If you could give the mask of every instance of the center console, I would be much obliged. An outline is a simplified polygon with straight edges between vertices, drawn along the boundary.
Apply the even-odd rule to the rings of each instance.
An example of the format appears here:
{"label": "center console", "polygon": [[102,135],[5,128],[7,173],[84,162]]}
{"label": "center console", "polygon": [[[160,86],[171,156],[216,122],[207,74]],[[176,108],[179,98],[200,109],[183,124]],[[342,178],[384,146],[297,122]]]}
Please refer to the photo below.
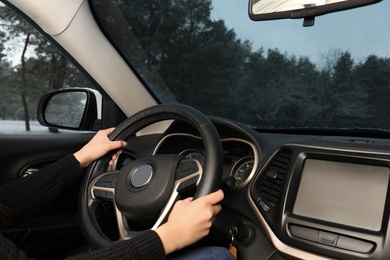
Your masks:
{"label": "center console", "polygon": [[[253,182],[249,195],[255,210],[259,214],[259,219],[269,232],[273,234],[269,237],[279,240],[273,242],[285,245],[278,247],[286,249],[284,253],[300,258],[296,252],[302,251],[338,259],[390,259],[390,244],[387,240],[389,216],[389,201],[390,155],[385,153],[372,153],[368,151],[331,149],[294,145],[283,147],[272,156]],[[292,247],[294,253],[288,251]]]}

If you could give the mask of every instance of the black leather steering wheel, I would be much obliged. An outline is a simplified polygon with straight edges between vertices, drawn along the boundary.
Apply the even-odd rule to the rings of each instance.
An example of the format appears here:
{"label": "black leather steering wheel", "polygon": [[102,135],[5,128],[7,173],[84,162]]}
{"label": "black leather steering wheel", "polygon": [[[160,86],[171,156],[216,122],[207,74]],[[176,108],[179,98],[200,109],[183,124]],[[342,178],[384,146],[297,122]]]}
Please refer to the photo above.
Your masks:
{"label": "black leather steering wheel", "polygon": [[130,117],[116,127],[109,137],[110,140],[125,140],[147,126],[165,120],[178,120],[188,123],[198,131],[202,139],[204,147],[204,159],[203,163],[196,159],[187,159],[178,155],[152,155],[146,158],[140,158],[124,165],[120,170],[108,170],[108,164],[115,150],[93,163],[88,169],[81,191],[80,212],[83,232],[89,244],[95,248],[107,246],[115,242],[109,239],[100,228],[97,218],[97,209],[102,201],[112,201],[114,205],[119,232],[120,240],[130,239],[143,231],[132,231],[127,221],[141,221],[147,219],[157,219],[152,229],[156,228],[164,222],[178,197],[181,190],[189,186],[197,185],[195,199],[213,192],[219,189],[221,183],[223,163],[222,147],[218,133],[208,117],[192,107],[180,104],[164,104],[151,107],[141,111]]}

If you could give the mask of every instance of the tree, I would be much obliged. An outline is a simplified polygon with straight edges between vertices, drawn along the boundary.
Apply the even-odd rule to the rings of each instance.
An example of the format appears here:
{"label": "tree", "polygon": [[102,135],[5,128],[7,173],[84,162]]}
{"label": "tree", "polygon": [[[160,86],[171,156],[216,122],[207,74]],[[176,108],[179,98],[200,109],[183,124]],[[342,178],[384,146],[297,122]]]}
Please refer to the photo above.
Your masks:
{"label": "tree", "polygon": [[389,105],[390,99],[387,94],[390,90],[390,58],[381,58],[374,55],[370,55],[362,62],[357,65],[354,72],[354,76],[356,83],[366,94],[364,106],[368,108],[367,114],[372,118],[372,123],[378,125],[378,127],[382,127],[387,124],[390,128],[390,123],[388,120],[388,116],[390,113]]}
{"label": "tree", "polygon": [[[20,55],[18,60],[14,59],[8,64],[14,72],[8,72],[7,77],[13,80],[13,84],[3,84],[1,88],[7,88],[6,93],[10,93],[9,97],[14,111],[23,111],[23,117],[26,127],[26,131],[30,131],[30,118],[35,116],[36,105],[41,95],[49,91],[66,87],[74,86],[93,87],[91,83],[81,76],[78,71],[61,52],[26,21],[17,15],[14,11],[3,5],[0,5],[0,18],[1,22],[0,29],[0,36],[3,42],[8,42],[8,53]],[[21,101],[11,100],[15,94],[19,96]]]}
{"label": "tree", "polygon": [[28,91],[26,75],[26,53],[29,46],[34,37],[34,31],[28,23],[22,19],[17,16],[16,13],[11,10],[5,6],[0,6],[0,19],[2,23],[1,29],[7,40],[18,40],[23,39],[22,50],[20,59],[19,74],[19,80],[16,81],[17,86],[21,100],[24,113],[24,118],[26,127],[26,131],[30,131],[30,118],[28,106],[27,101]]}

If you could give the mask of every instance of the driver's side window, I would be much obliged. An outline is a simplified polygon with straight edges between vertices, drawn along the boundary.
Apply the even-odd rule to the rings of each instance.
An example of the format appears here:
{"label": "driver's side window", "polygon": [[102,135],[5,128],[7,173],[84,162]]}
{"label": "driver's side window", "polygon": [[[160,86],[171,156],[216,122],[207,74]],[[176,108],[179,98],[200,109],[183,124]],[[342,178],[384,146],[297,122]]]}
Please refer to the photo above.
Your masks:
{"label": "driver's side window", "polygon": [[0,117],[0,135],[5,134],[47,134],[59,132],[55,129],[49,129],[40,125],[37,120],[36,112],[39,99],[42,95],[50,91],[63,88],[78,87],[82,87],[93,88],[93,86],[66,57],[52,44],[35,29],[10,8],[0,3]]}

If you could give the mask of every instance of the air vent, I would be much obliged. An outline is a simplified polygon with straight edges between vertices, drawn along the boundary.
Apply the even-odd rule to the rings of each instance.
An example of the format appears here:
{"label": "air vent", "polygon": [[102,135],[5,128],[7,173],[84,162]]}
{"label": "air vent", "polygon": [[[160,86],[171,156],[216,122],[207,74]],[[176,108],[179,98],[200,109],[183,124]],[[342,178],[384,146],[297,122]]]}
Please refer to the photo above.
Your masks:
{"label": "air vent", "polygon": [[289,164],[291,156],[291,152],[287,150],[279,151],[269,164],[260,179],[257,186],[257,190],[259,194],[261,199],[268,205],[275,207],[279,201],[279,197],[282,191],[284,182],[285,175],[287,174]]}

